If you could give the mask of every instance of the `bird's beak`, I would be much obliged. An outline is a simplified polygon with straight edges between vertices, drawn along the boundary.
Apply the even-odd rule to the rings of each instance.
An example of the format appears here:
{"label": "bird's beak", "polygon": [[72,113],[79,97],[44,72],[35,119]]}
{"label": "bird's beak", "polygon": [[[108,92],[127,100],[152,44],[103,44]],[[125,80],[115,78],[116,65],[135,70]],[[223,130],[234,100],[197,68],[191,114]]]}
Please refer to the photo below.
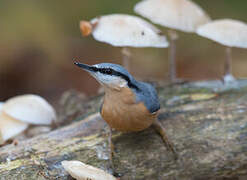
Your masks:
{"label": "bird's beak", "polygon": [[87,71],[93,73],[91,72],[95,72],[95,67],[85,64],[77,62],[74,62],[74,64],[83,69]]}
{"label": "bird's beak", "polygon": [[99,83],[103,84],[102,79],[101,81],[99,77],[98,77],[96,72],[98,71],[98,68],[94,66],[92,66],[85,64],[77,62],[74,62],[74,64],[88,72],[89,72],[89,74],[93,76]]}

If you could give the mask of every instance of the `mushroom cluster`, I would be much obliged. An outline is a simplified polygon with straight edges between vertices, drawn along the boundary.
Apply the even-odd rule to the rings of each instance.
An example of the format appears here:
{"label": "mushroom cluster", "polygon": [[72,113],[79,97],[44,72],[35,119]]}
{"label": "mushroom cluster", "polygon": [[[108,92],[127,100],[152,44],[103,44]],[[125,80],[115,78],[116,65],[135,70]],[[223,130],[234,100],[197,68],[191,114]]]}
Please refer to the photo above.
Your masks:
{"label": "mushroom cluster", "polygon": [[[130,52],[126,47],[152,47],[165,48],[169,46],[169,44],[164,35],[155,27],[146,21],[140,18],[139,17],[121,14],[109,14],[111,15],[100,16],[93,19],[89,22],[84,20],[80,22],[80,28],[83,36],[89,36],[91,33],[96,40],[110,44],[113,46],[123,47],[122,51],[123,57],[123,66],[127,69],[129,69],[129,62]],[[169,77],[171,82],[177,82],[176,72],[175,55],[176,49],[175,40],[179,37],[174,29],[189,33],[195,32],[197,27],[210,21],[209,16],[196,4],[189,0],[143,0],[134,7],[135,12],[155,23],[169,28],[170,47],[169,60],[170,58]]]}
{"label": "mushroom cluster", "polygon": [[88,22],[84,20],[80,22],[80,28],[83,36],[93,35],[94,39],[98,41],[107,43],[113,46],[122,47],[123,61],[123,65],[129,70],[129,62],[130,52],[126,47],[152,47],[165,48],[170,45],[169,60],[169,78],[172,83],[181,81],[177,78],[176,71],[176,46],[175,42],[178,38],[177,30],[180,31],[190,33],[196,33],[201,36],[205,37],[226,46],[226,56],[227,56],[224,67],[224,76],[223,78],[224,82],[232,82],[236,79],[232,76],[231,47],[247,48],[246,41],[247,43],[247,24],[239,21],[230,19],[214,20],[212,21],[209,15],[198,5],[191,0],[142,0],[134,6],[134,12],[140,15],[154,23],[168,28],[169,43],[164,35],[156,27],[144,20],[138,17],[125,14],[112,14],[97,17]]}
{"label": "mushroom cluster", "polygon": [[56,120],[56,113],[53,107],[43,98],[37,95],[33,95],[22,95],[11,98],[4,103],[0,103],[0,144],[2,144],[8,140],[15,137],[27,129],[30,124],[37,125],[49,125]]}

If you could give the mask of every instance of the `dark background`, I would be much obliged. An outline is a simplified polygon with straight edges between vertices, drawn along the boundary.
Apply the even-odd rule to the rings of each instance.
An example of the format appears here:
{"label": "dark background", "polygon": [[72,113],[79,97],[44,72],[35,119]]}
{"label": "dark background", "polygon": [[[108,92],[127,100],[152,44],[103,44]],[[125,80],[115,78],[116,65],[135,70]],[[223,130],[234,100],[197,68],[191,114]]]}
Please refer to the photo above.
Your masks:
{"label": "dark background", "polygon": [[[97,42],[91,37],[81,37],[79,26],[79,21],[83,19],[88,20],[98,15],[116,13],[123,13],[134,14],[133,7],[139,1],[135,0],[75,0],[71,1],[57,0],[0,0],[0,101],[3,101],[10,97],[20,94],[29,93],[35,93],[44,97],[54,104],[65,90],[72,89],[76,89],[90,95],[97,93],[98,86],[97,82],[87,74],[73,65],[73,61],[75,60],[91,64],[105,62],[121,63],[121,54],[119,48],[115,48],[107,44]],[[225,56],[224,52],[224,47],[212,41],[201,38],[194,34],[180,33],[180,38],[178,42],[177,66],[178,76],[184,78],[191,80],[211,79],[220,78],[223,72],[223,63]],[[131,73],[135,75],[138,79],[148,79],[167,80],[168,70],[168,49],[142,48],[136,49],[132,48]],[[208,12],[212,19],[225,18],[229,18],[238,19],[247,22],[247,0],[197,0],[195,2]],[[236,77],[247,77],[247,50],[234,48],[233,51],[233,72]],[[166,33],[168,29],[160,27],[160,29]]]}

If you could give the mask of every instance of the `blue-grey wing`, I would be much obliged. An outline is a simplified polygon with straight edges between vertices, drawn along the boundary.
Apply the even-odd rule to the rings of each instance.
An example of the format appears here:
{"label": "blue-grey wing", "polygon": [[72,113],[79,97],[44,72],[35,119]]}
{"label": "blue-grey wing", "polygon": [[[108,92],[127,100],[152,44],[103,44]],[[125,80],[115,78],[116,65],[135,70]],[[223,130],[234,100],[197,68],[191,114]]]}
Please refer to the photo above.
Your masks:
{"label": "blue-grey wing", "polygon": [[138,88],[140,89],[135,91],[136,94],[137,102],[143,102],[145,106],[146,106],[150,113],[153,113],[159,110],[160,109],[160,105],[157,93],[154,87],[151,85],[147,83],[142,82],[138,82]]}

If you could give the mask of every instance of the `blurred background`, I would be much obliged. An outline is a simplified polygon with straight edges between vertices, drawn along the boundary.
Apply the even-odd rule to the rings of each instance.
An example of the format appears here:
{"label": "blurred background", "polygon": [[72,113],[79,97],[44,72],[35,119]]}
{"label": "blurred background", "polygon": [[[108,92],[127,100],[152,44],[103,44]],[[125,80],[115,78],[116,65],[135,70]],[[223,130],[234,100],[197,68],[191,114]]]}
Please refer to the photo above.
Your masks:
{"label": "blurred background", "polygon": [[[88,20],[98,15],[116,13],[123,13],[134,14],[133,9],[138,0],[76,0],[72,1],[54,0],[0,0],[0,101],[4,101],[10,97],[20,94],[29,93],[35,93],[44,97],[54,104],[65,90],[72,89],[76,89],[89,95],[93,95],[97,92],[98,86],[97,82],[87,74],[72,64],[75,60],[90,64],[105,62],[121,63],[121,49],[110,46],[110,45],[97,42],[91,37],[82,37],[79,28],[79,21],[83,19]],[[220,78],[223,72],[223,63],[225,56],[225,51],[224,47],[212,41],[197,36],[197,35],[178,32],[181,38],[177,42],[177,69],[179,77],[194,80],[213,79]],[[131,48],[132,58],[130,64],[131,68],[130,71],[139,79],[154,79],[163,81],[168,79],[168,49],[148,48]],[[200,6],[208,12],[212,19],[225,18],[229,18],[238,19],[247,22],[247,1],[239,0],[195,0]],[[247,50],[234,48],[233,51],[233,74],[237,77],[247,77]],[[158,26],[166,35],[167,29]]]}

